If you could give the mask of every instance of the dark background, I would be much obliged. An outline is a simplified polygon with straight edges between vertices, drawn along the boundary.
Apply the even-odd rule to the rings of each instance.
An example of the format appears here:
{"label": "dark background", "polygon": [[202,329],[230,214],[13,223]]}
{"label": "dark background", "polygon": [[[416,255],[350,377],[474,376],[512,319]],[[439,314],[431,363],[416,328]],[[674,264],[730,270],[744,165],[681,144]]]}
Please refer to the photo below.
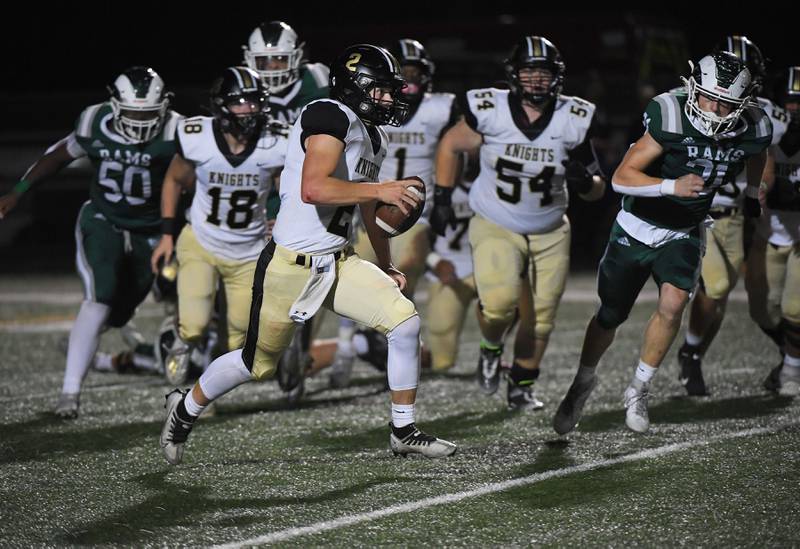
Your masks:
{"label": "dark background", "polygon": [[[283,19],[298,31],[310,60],[328,63],[345,45],[361,42],[377,43],[396,38],[410,37],[423,41],[437,64],[436,90],[456,92],[489,85],[503,77],[501,61],[515,41],[527,34],[540,34],[554,41],[567,64],[566,94],[578,95],[597,104],[601,133],[597,148],[609,177],[630,142],[641,134],[640,120],[645,98],[680,84],[679,75],[688,73],[687,59],[699,59],[727,34],[745,34],[759,45],[773,74],[799,61],[794,16],[754,6],[747,10],[719,6],[670,4],[671,10],[645,12],[608,9],[568,10],[522,8],[516,3],[380,3],[283,4],[219,2],[207,5],[174,3],[170,5],[118,3],[94,7],[19,6],[2,21],[0,85],[2,124],[0,131],[0,193],[6,192],[47,146],[69,133],[83,107],[107,99],[105,88],[125,67],[140,64],[153,66],[176,94],[174,108],[185,115],[204,114],[207,86],[222,68],[242,62],[242,46],[255,26],[263,20]],[[69,168],[37,190],[27,193],[14,214],[0,222],[0,272],[71,271],[74,253],[73,228],[76,212],[87,196],[87,173]],[[573,224],[573,266],[593,269],[602,251],[619,199],[610,189],[602,201],[590,205],[575,199],[568,212]]]}

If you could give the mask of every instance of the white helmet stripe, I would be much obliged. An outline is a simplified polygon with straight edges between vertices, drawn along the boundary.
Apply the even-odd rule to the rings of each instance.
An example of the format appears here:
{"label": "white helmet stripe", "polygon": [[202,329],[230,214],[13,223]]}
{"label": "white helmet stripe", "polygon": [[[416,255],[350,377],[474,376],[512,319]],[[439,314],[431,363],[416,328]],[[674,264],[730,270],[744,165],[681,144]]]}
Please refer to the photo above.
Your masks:
{"label": "white helmet stripe", "polygon": [[526,40],[528,48],[528,55],[529,57],[533,57],[533,46],[532,41],[530,36],[526,36]]}

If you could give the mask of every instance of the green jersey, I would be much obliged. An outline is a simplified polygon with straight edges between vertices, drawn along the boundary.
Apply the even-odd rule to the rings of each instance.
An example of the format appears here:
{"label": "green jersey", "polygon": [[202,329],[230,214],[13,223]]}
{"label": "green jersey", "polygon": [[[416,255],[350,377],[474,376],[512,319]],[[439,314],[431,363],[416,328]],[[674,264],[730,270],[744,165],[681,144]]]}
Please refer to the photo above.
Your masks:
{"label": "green jersey", "polygon": [[284,90],[277,92],[271,92],[269,97],[271,116],[290,125],[294,123],[303,107],[314,100],[329,97],[329,70],[325,65],[317,63],[303,65],[299,71],[299,79]]}
{"label": "green jersey", "polygon": [[95,207],[107,220],[118,228],[140,232],[157,232],[160,225],[160,198],[163,179],[176,150],[175,132],[180,115],[168,109],[162,129],[157,137],[146,143],[134,144],[116,132],[113,127],[113,111],[109,102],[89,106],[81,114],[76,124],[70,149],[73,156],[87,156],[94,169],[90,190],[90,198]]}
{"label": "green jersey", "polygon": [[651,225],[668,229],[685,229],[697,226],[707,216],[714,196],[720,186],[734,182],[738,174],[744,170],[747,159],[764,151],[770,144],[772,137],[772,126],[769,118],[760,107],[752,106],[745,109],[735,129],[727,133],[710,137],[696,130],[684,111],[688,96],[681,92],[667,92],[653,98],[649,103],[644,114],[644,123],[647,131],[661,146],[664,151],[658,162],[648,168],[649,175],[669,179],[675,179],[694,172],[705,180],[705,188],[698,198],[624,196],[623,209]]}

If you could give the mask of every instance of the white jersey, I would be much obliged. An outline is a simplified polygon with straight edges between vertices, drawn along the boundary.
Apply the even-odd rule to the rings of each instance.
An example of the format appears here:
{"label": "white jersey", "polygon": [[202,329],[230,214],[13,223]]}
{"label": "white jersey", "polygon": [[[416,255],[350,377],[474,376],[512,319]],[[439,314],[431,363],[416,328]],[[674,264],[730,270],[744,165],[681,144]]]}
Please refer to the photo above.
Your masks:
{"label": "white jersey", "polygon": [[210,252],[227,259],[243,261],[257,259],[265,243],[266,232],[265,217],[265,202],[273,180],[284,163],[288,141],[286,136],[264,131],[260,138],[239,155],[232,155],[221,131],[212,117],[196,117],[180,121],[178,128],[178,139],[182,156],[194,165],[196,177],[195,192],[190,209],[189,220],[199,243]]}
{"label": "white jersey", "polygon": [[511,93],[507,90],[488,88],[467,91],[468,106],[477,123],[475,130],[484,137],[480,152],[480,173],[470,191],[470,205],[474,211],[492,222],[518,234],[537,234],[550,232],[562,224],[568,203],[568,195],[564,177],[565,169],[561,162],[568,158],[568,152],[580,145],[585,139],[595,111],[595,105],[576,97],[560,96],[556,99],[551,120],[540,134],[531,140],[515,123],[509,101]]}
{"label": "white jersey", "polygon": [[281,206],[273,232],[274,242],[294,251],[311,254],[323,254],[341,250],[352,241],[352,219],[355,205],[339,206],[314,205],[303,202],[301,196],[301,177],[305,157],[304,140],[311,135],[318,134],[332,135],[344,142],[344,151],[332,177],[358,184],[362,182],[376,182],[386,153],[387,136],[379,126],[372,129],[374,143],[366,126],[349,107],[338,101],[329,99],[321,99],[309,103],[303,110],[291,130],[285,168],[281,176],[280,190]]}
{"label": "white jersey", "polygon": [[[744,191],[747,184],[747,171],[745,167],[736,177],[735,182],[728,182],[719,187],[712,201],[712,208],[742,207],[744,196]],[[766,113],[772,123],[773,133],[772,145],[777,144],[787,129],[789,120],[789,115],[781,108],[776,105],[766,98],[758,97],[757,101],[762,110]]]}
{"label": "white jersey", "polygon": [[[775,162],[776,186],[780,185],[779,196],[793,205],[785,209],[767,209],[766,214],[759,219],[759,233],[772,244],[779,246],[789,246],[800,242],[800,150],[793,152],[790,157],[779,145],[773,145],[770,150],[774,156]],[[771,193],[766,203],[770,204],[773,193]]]}
{"label": "white jersey", "polygon": [[469,221],[474,216],[469,204],[469,188],[458,184],[454,189],[451,198],[452,205],[456,220],[456,228],[447,225],[444,237],[437,236],[434,245],[434,252],[454,265],[457,277],[463,279],[472,274],[473,270],[471,248],[469,243],[468,232]]}
{"label": "white jersey", "polygon": [[434,183],[433,179],[435,155],[439,139],[443,131],[451,122],[455,95],[450,93],[425,93],[417,109],[409,120],[401,127],[384,126],[388,139],[387,156],[381,168],[380,181],[398,180],[413,176],[419,176],[425,182],[426,198],[424,209],[418,222],[427,224],[433,204]]}

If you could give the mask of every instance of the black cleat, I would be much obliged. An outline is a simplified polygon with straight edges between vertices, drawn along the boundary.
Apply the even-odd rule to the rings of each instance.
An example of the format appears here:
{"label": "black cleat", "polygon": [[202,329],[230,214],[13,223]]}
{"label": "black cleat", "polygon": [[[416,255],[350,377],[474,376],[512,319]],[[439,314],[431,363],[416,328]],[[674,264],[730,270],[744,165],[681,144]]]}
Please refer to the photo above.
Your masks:
{"label": "black cleat", "polygon": [[390,446],[395,456],[399,455],[406,458],[409,453],[417,453],[429,458],[439,458],[453,455],[457,451],[457,446],[450,442],[425,433],[421,431],[413,424],[397,430],[390,421]]}
{"label": "black cleat", "polygon": [[507,382],[507,405],[509,411],[538,410],[543,409],[544,403],[537,398],[533,389],[533,383],[525,385],[519,385],[515,383],[509,378]]}
{"label": "black cleat", "polygon": [[678,360],[681,367],[681,371],[679,375],[679,380],[686,390],[689,396],[706,396],[710,394],[707,389],[703,376],[701,367],[702,361],[700,355],[693,352],[686,343],[678,350]]}
{"label": "black cleat", "polygon": [[184,449],[184,445],[194,425],[194,421],[188,422],[182,420],[177,413],[178,404],[183,400],[188,392],[175,389],[166,396],[166,402],[165,407],[167,411],[165,422],[162,428],[160,439],[160,446],[168,462],[173,465],[179,464],[182,460]]}

